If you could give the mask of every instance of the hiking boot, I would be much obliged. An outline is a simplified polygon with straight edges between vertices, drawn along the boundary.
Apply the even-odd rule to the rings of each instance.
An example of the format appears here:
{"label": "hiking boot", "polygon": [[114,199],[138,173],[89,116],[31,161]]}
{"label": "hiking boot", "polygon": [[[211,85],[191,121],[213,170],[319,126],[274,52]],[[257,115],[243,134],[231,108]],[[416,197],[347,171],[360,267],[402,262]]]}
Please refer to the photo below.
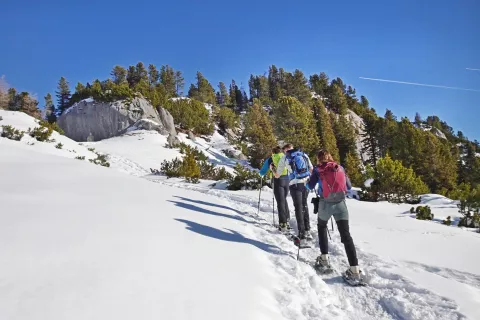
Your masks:
{"label": "hiking boot", "polygon": [[315,269],[321,273],[329,273],[333,271],[333,270],[329,262],[328,255],[324,254],[326,255],[321,255],[317,257],[314,267],[315,267]]}
{"label": "hiking boot", "polygon": [[353,286],[365,285],[364,278],[362,273],[361,270],[359,270],[358,266],[353,266],[355,267],[351,267],[348,269],[346,271],[343,275],[344,280],[348,283]]}
{"label": "hiking boot", "polygon": [[300,248],[305,247],[307,246],[307,242],[305,238],[295,237],[293,239],[295,246],[300,247]]}

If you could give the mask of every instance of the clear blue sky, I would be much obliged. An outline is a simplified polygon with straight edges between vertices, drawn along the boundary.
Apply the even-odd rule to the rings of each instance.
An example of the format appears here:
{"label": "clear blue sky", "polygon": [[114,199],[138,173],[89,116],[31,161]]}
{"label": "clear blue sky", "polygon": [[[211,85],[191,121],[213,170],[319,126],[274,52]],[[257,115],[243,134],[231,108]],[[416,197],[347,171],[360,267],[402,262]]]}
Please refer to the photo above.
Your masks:
{"label": "clear blue sky", "polygon": [[246,0],[241,2],[223,1],[126,1],[120,5],[118,1],[37,1],[5,0],[1,5],[0,31],[2,29],[0,56],[0,75],[4,75],[11,86],[37,94],[42,106],[46,92],[54,93],[58,79],[65,75],[73,88],[78,81],[85,83],[96,78],[105,79],[115,64],[127,66],[140,61],[157,65],[168,64],[182,71],[187,82],[193,81],[197,70],[201,71],[214,86],[220,81],[229,82],[233,78],[247,89],[249,74],[263,74],[271,63],[289,70],[299,68],[307,75],[323,71],[333,78],[338,76],[357,89],[357,95],[366,95],[372,105],[382,116],[388,107],[398,116],[414,116],[417,111],[423,116],[435,114],[472,139],[480,139],[480,92],[466,91],[377,82],[359,79],[365,77],[476,89],[480,90],[480,71],[469,71],[464,68],[480,69],[480,0],[377,1],[284,1]]}

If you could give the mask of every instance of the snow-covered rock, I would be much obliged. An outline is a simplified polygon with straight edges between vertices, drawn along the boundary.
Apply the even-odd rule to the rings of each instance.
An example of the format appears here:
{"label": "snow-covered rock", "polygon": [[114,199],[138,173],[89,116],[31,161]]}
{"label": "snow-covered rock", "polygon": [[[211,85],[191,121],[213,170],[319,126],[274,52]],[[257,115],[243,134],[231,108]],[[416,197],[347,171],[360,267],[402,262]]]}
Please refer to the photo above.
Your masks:
{"label": "snow-covered rock", "polygon": [[[161,109],[160,115],[148,101],[142,98],[135,98],[130,102],[126,101],[117,101],[109,103],[97,102],[90,99],[83,100],[75,104],[62,115],[58,119],[59,126],[64,130],[66,135],[76,141],[87,141],[88,137],[93,137],[93,141],[97,141],[117,136],[127,131],[130,127],[135,126],[139,120],[146,120],[156,123],[146,126],[152,128],[165,135],[171,134],[176,135],[172,116],[165,110]],[[146,125],[146,121],[142,121],[141,124]]]}

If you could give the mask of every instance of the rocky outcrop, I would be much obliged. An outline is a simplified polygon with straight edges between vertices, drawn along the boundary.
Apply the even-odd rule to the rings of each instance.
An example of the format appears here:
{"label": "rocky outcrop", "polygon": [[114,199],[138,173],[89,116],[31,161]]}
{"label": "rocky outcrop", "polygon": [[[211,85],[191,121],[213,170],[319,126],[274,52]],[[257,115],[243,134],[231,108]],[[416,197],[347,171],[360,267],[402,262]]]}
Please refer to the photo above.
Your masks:
{"label": "rocky outcrop", "polygon": [[120,135],[132,128],[150,130],[154,130],[164,135],[171,135],[175,138],[177,135],[172,117],[169,112],[161,108],[159,113],[147,100],[141,98],[134,98],[131,102],[127,101],[117,101],[108,103],[104,102],[97,102],[90,99],[83,100],[75,104],[62,115],[58,119],[59,126],[65,131],[65,135],[76,141],[97,141]]}

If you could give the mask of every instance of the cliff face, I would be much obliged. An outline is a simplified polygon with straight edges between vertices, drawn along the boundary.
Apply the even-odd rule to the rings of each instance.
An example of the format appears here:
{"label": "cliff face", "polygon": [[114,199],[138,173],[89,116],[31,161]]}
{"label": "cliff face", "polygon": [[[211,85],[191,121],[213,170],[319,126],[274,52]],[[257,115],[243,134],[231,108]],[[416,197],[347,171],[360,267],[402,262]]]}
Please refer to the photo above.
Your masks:
{"label": "cliff face", "polygon": [[164,135],[170,135],[175,137],[177,135],[174,124],[173,118],[169,112],[163,109],[159,112],[146,100],[142,98],[134,98],[131,102],[123,101],[117,101],[108,103],[102,102],[97,102],[90,99],[82,100],[74,105],[58,118],[58,125],[65,131],[65,135],[76,141],[98,141],[120,135],[129,129],[134,127],[140,129],[155,130]]}

